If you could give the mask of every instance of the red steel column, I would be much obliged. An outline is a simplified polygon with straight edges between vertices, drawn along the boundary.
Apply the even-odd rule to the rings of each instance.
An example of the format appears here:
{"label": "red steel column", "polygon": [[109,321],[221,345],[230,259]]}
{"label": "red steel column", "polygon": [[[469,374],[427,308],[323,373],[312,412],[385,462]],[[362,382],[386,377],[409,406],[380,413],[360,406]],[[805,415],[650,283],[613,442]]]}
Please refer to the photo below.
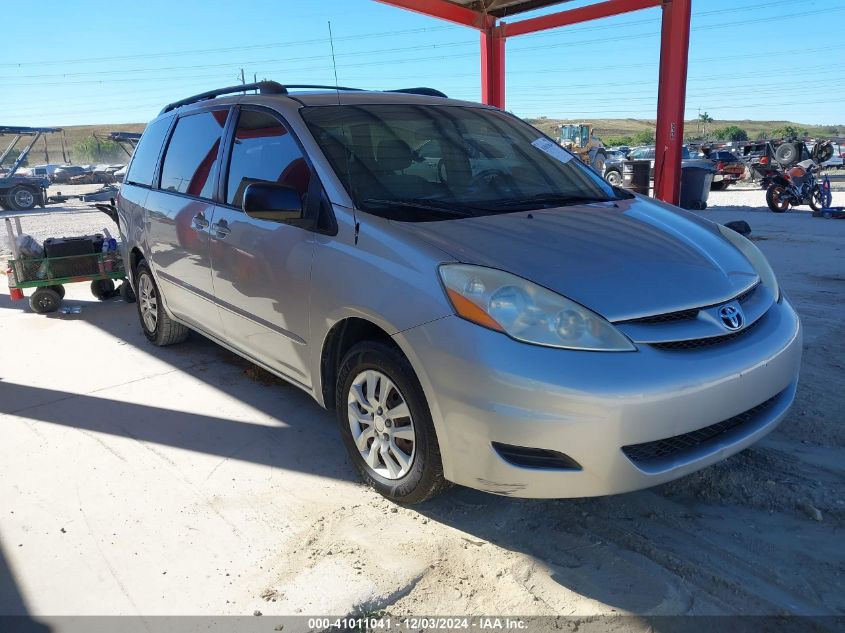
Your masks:
{"label": "red steel column", "polygon": [[683,139],[690,27],[691,0],[664,0],[663,7],[658,99],[656,137],[654,197],[672,204],[678,204],[680,193],[681,163]]}
{"label": "red steel column", "polygon": [[481,65],[481,99],[483,103],[495,106],[503,109],[505,105],[505,39],[502,34],[501,27],[490,25],[480,31]]}

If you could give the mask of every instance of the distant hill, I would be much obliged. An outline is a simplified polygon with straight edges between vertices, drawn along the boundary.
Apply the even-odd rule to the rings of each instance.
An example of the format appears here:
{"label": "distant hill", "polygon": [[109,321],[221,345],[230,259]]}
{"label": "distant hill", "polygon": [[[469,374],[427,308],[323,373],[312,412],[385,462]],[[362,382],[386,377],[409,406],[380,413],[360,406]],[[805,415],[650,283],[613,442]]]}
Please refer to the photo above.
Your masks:
{"label": "distant hill", "polygon": [[[62,151],[63,136],[66,152],[70,153],[75,145],[92,136],[95,132],[99,135],[104,136],[111,132],[123,131],[130,132],[142,132],[147,124],[143,123],[132,123],[128,124],[77,126],[68,126],[63,128],[63,133],[46,134],[31,151],[28,160],[29,165],[48,163],[64,163]],[[129,158],[123,155],[121,162],[125,162]],[[18,145],[18,149],[22,148],[23,139]],[[45,153],[45,140],[46,142],[46,156]]]}
{"label": "distant hill", "polygon": [[[68,126],[63,128],[63,133],[46,135],[46,149],[49,156],[49,162],[45,157],[45,142],[43,138],[32,151],[29,160],[30,165],[47,162],[62,163],[62,139],[64,135],[65,145],[68,152],[72,151],[73,147],[96,133],[104,136],[114,131],[142,132],[145,127],[144,122],[106,125]],[[629,136],[645,131],[653,131],[655,124],[654,120],[632,119],[592,119],[576,120],[541,117],[527,121],[553,137],[557,137],[557,127],[563,123],[592,123],[599,137],[603,138]],[[830,136],[845,135],[845,125],[819,126],[783,121],[718,120],[708,123],[708,131],[732,125],[745,129],[752,140],[762,134],[770,134],[773,129],[791,126],[811,136]],[[699,125],[695,120],[685,122],[685,135],[695,134]]]}
{"label": "distant hill", "polygon": [[[656,121],[639,119],[587,119],[581,120],[540,117],[526,120],[545,133],[556,138],[558,125],[568,123],[588,123],[594,126],[596,134],[601,138],[631,136],[639,132],[654,131]],[[800,134],[811,136],[845,136],[845,125],[811,125],[786,121],[722,120],[715,120],[707,123],[708,134],[716,129],[735,125],[745,130],[751,140],[763,135],[768,136],[776,129],[791,126],[797,129]],[[684,123],[684,137],[700,134],[700,123],[694,119]]]}

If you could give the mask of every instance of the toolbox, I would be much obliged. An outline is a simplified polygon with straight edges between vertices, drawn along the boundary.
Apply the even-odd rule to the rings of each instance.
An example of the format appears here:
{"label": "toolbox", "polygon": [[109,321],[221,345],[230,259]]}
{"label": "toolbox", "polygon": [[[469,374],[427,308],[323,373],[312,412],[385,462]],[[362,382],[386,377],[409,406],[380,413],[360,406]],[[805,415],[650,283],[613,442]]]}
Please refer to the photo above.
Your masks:
{"label": "toolbox", "polygon": [[46,258],[75,256],[82,255],[93,255],[101,252],[104,239],[102,234],[74,237],[49,238],[44,241],[44,249]]}

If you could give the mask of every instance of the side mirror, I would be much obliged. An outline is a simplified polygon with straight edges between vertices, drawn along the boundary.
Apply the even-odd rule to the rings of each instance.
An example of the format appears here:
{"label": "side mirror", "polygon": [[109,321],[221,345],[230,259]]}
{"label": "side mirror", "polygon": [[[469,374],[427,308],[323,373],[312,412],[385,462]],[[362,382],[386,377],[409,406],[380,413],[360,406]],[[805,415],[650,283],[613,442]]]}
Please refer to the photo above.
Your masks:
{"label": "side mirror", "polygon": [[250,183],[245,189],[242,207],[245,213],[251,218],[280,222],[287,222],[303,219],[304,211],[300,195],[295,189],[284,185],[268,182]]}

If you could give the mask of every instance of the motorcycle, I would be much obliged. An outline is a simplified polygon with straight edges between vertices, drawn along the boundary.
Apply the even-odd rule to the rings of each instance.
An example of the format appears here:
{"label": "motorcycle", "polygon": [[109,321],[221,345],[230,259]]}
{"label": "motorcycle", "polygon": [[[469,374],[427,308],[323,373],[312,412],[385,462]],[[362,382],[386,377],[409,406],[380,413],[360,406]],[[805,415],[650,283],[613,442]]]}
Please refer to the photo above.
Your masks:
{"label": "motorcycle", "polygon": [[798,206],[804,204],[808,204],[814,212],[820,211],[824,206],[825,194],[817,179],[817,173],[821,170],[820,166],[811,160],[804,160],[785,170],[765,177],[762,184],[766,191],[766,202],[772,212],[781,213],[787,211],[790,206]]}

